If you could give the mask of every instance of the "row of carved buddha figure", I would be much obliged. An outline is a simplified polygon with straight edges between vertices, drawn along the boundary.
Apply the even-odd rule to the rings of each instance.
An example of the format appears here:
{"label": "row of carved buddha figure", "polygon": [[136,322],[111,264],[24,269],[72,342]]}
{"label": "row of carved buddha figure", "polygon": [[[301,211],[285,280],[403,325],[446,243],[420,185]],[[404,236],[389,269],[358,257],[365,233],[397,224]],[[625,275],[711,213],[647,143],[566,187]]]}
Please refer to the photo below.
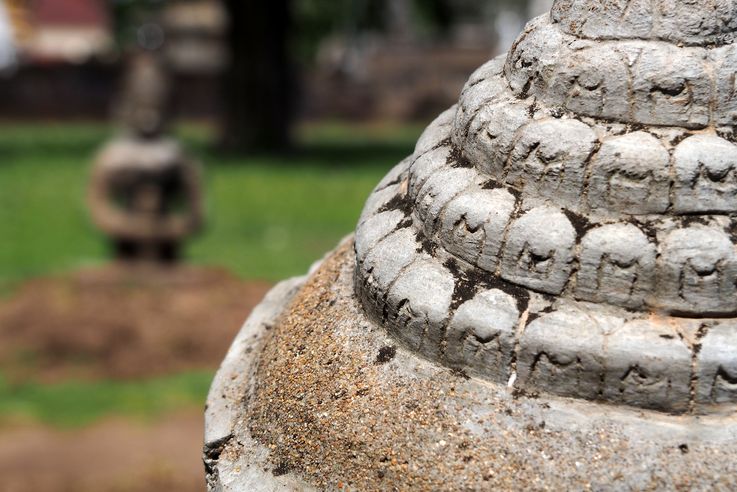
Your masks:
{"label": "row of carved buddha figure", "polygon": [[631,123],[679,126],[696,130],[711,125],[731,125],[737,121],[737,101],[734,74],[737,67],[737,46],[730,44],[717,47],[686,47],[664,42],[635,40],[589,41],[567,34],[545,17],[533,21],[509,54],[505,71],[511,89],[519,96],[533,95],[549,106],[559,106],[582,115]]}
{"label": "row of carved buddha figure", "polygon": [[[431,319],[424,317],[424,305],[420,299],[430,287],[405,293],[404,300],[390,292],[381,311],[387,313],[387,323],[393,335],[427,357],[484,379],[503,384],[516,375],[515,387],[532,391],[543,391],[564,396],[605,401],[683,414],[692,409],[706,414],[711,406],[737,401],[737,389],[734,383],[737,371],[732,354],[737,347],[737,326],[733,320],[692,320],[677,318],[644,318],[628,320],[582,309],[573,303],[564,303],[556,309],[549,307],[541,313],[528,313],[523,321],[518,299],[499,289],[480,289],[473,297],[448,314],[438,328]],[[691,340],[683,339],[692,333]]]}
{"label": "row of carved buddha figure", "polygon": [[[516,387],[574,397],[608,401],[678,413],[690,410],[707,411],[710,405],[736,401],[734,351],[737,346],[737,326],[734,319],[675,318],[647,313],[622,315],[615,310],[597,308],[568,299],[551,299],[508,283],[494,282],[494,288],[481,281],[469,283],[463,265],[442,249],[425,248],[422,236],[407,218],[401,201],[404,185],[402,176],[396,184],[380,186],[368,203],[355,237],[357,294],[369,314],[388,328],[390,334],[410,349],[430,359],[504,385],[516,377]],[[598,295],[616,295],[642,286],[634,276],[651,270],[656,262],[652,248],[634,226],[620,225],[593,229],[584,238],[580,289],[581,297],[586,297],[583,285],[599,289]],[[539,273],[555,269],[560,257],[557,251],[546,266],[534,249],[542,244],[533,240],[522,247],[523,252],[511,256],[510,273],[520,273],[516,266]],[[535,219],[535,235],[553,236],[560,225],[554,211],[530,211],[526,227]],[[689,295],[712,258],[686,256],[685,295]],[[677,244],[683,238],[675,236],[670,239]],[[638,256],[638,248],[646,251]]]}
{"label": "row of carved buddha figure", "polygon": [[560,205],[589,215],[617,217],[624,215],[717,213],[737,213],[737,145],[711,132],[676,136],[684,139],[674,146],[649,132],[639,131],[599,137],[592,127],[578,120],[553,118],[530,119],[525,107],[500,102],[486,107],[472,120],[466,139],[464,153],[480,171],[528,195],[554,200]]}
{"label": "row of carved buddha figure", "polygon": [[579,299],[637,309],[649,308],[684,314],[737,314],[737,255],[730,231],[734,224],[728,216],[703,216],[697,224],[690,218],[663,217],[641,225],[625,222],[590,224],[582,217],[552,204],[530,205],[530,200],[504,186],[491,187],[475,169],[455,166],[448,147],[441,147],[419,157],[410,167],[408,189],[416,217],[427,237],[450,253],[487,272],[536,291],[557,295],[568,292]]}

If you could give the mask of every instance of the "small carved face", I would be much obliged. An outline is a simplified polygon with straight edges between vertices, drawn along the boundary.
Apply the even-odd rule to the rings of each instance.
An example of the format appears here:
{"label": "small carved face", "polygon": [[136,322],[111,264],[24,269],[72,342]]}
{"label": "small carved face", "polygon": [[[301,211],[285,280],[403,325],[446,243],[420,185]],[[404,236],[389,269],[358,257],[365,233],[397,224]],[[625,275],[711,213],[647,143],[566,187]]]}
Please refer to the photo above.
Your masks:
{"label": "small carved face", "polygon": [[606,302],[626,307],[637,308],[645,304],[645,298],[651,290],[654,278],[654,270],[656,254],[656,248],[636,226],[624,224],[617,224],[600,227],[589,232],[582,241],[580,259],[580,268],[577,279],[576,296],[582,299],[597,302]]}
{"label": "small carved face", "polygon": [[589,126],[575,120],[548,119],[532,123],[525,127],[511,154],[507,173],[506,182],[530,194],[553,198],[566,204],[578,204],[583,187],[586,164],[595,147],[596,136]]}
{"label": "small carved face", "polygon": [[668,173],[669,155],[667,151],[657,138],[643,132],[636,132],[605,141],[592,164],[592,173],[588,196],[591,209],[604,208],[634,214],[661,213],[668,209],[669,203],[669,177]]}
{"label": "small carved face", "polygon": [[734,169],[737,164],[737,146],[715,135],[695,135],[683,141],[674,151],[674,163],[676,179],[674,186],[674,210],[679,213],[737,212],[737,176]]}
{"label": "small carved face", "polygon": [[702,226],[676,230],[667,237],[662,247],[663,251],[658,269],[658,289],[661,293],[665,307],[674,311],[701,314],[729,314],[737,311],[737,256],[729,236],[721,230]]}
{"label": "small carved face", "polygon": [[501,273],[502,277],[509,281],[521,284],[529,288],[555,294],[562,292],[569,278],[572,267],[573,251],[576,241],[576,232],[568,218],[557,209],[541,207],[532,210],[513,223],[503,254]]}
{"label": "small carved face", "polygon": [[711,103],[713,92],[710,78],[704,75],[705,70],[703,56],[700,52],[669,45],[647,47],[638,52],[637,61],[633,66],[632,104],[635,121],[647,124],[666,125],[673,125],[691,128],[702,128],[709,123],[711,116]]}
{"label": "small carved face", "polygon": [[590,116],[622,119],[627,117],[628,105],[620,102],[627,97],[629,89],[628,84],[629,80],[627,66],[620,53],[609,46],[595,46],[574,52],[556,68],[556,72],[552,78],[548,95],[554,103],[577,113]]}

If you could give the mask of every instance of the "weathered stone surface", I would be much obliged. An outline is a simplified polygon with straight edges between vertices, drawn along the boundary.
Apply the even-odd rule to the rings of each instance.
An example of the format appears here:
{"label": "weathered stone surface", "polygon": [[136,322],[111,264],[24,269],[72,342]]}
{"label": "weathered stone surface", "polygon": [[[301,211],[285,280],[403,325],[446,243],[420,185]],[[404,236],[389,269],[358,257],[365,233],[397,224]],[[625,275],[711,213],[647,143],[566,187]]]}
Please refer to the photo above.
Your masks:
{"label": "weathered stone surface", "polygon": [[409,189],[411,197],[417,197],[428,179],[438,170],[446,166],[452,150],[450,146],[441,146],[420,156],[412,163],[409,184]]}
{"label": "weathered stone surface", "polygon": [[701,226],[694,226],[684,229],[678,229],[669,234],[664,241],[659,262],[657,290],[664,309],[683,313],[716,314],[737,314],[737,254],[733,243],[725,232],[712,228]]}
{"label": "weathered stone surface", "polygon": [[448,138],[449,132],[453,125],[457,110],[455,105],[442,114],[428,126],[418,140],[415,147],[414,154],[418,156],[424,154],[439,145],[444,139]]}
{"label": "weathered stone surface", "polygon": [[734,489],[737,485],[735,460],[737,431],[733,416],[672,416],[642,409],[630,411],[605,404],[551,396],[544,391],[513,389],[463,375],[462,367],[452,372],[401,348],[380,324],[365,316],[352,291],[353,257],[344,253],[351,245],[333,254],[293,296],[270,295],[268,318],[257,310],[237,339],[216,379],[208,399],[206,461],[209,488],[224,492],[355,489],[360,490],[510,490],[548,488],[557,490],[614,489]]}
{"label": "weathered stone surface", "polygon": [[[501,277],[513,283],[519,284],[534,290],[552,294],[560,294],[568,281],[573,265],[576,232],[568,218],[558,210],[547,207],[541,207],[528,212],[514,222],[510,229],[503,254],[500,273]],[[540,230],[546,230],[546,234],[540,234]]]}
{"label": "weathered stone surface", "polygon": [[678,145],[673,154],[675,177],[673,193],[674,197],[673,209],[677,213],[737,213],[737,173],[735,167],[737,163],[737,146],[726,140],[715,135],[704,134],[691,136]]}
{"label": "weathered stone surface", "polygon": [[441,228],[438,233],[441,245],[449,252],[489,272],[495,272],[504,239],[504,233],[510,221],[516,205],[516,200],[508,191],[501,189],[494,190],[478,190],[460,195],[449,203],[441,219]]}
{"label": "weathered stone surface", "polygon": [[516,342],[516,332],[518,328],[520,313],[515,298],[497,289],[480,291],[470,300],[461,305],[456,311],[448,327],[445,343],[445,359],[447,364],[468,369],[472,374],[476,374],[499,383],[505,383],[509,380]]}
{"label": "weathered stone surface", "polygon": [[582,40],[561,32],[557,25],[542,17],[535,20],[510,52],[505,71],[513,92],[524,99],[532,94],[549,106],[561,107],[581,115],[632,123],[661,126],[679,126],[691,129],[701,129],[711,124],[728,125],[733,123],[734,109],[729,83],[735,60],[732,45],[716,48],[688,47],[648,40],[595,42]]}
{"label": "weathered stone surface", "polygon": [[737,359],[734,351],[737,344],[737,323],[732,320],[713,323],[706,323],[702,329],[705,333],[700,341],[701,348],[698,354],[697,374],[696,401],[702,409],[707,410],[716,405],[722,405],[726,403],[733,403],[737,398]]}
{"label": "weathered stone surface", "polygon": [[587,195],[591,209],[604,208],[639,215],[663,213],[668,209],[670,188],[669,175],[669,154],[660,142],[653,136],[644,132],[635,132],[605,141],[592,161],[590,183]]}
{"label": "weathered stone surface", "polygon": [[582,241],[581,245],[575,294],[577,298],[588,301],[613,304],[636,309],[641,308],[645,305],[647,297],[651,295],[655,280],[656,248],[639,228],[629,224],[613,224],[599,227],[588,232]]}
{"label": "weathered stone surface", "polygon": [[385,238],[391,233],[396,231],[401,222],[405,219],[404,213],[397,210],[393,210],[371,216],[356,229],[356,250],[357,258],[361,261],[365,259],[371,249],[379,242]]}
{"label": "weathered stone surface", "polygon": [[530,123],[521,131],[512,151],[506,171],[506,182],[517,189],[524,189],[526,194],[559,201],[559,203],[577,203],[582,195],[586,176],[587,163],[594,150],[597,141],[596,136],[589,126],[576,120],[560,119],[547,119]]}
{"label": "weathered stone surface", "polygon": [[463,148],[464,155],[478,166],[480,170],[497,179],[501,180],[507,165],[507,161],[520,129],[531,120],[528,107],[522,104],[516,103],[501,102],[493,104],[484,105],[472,122],[467,131],[467,143]]}
{"label": "weathered stone surface", "polygon": [[670,0],[628,0],[617,2],[597,0],[557,0],[554,4],[551,16],[566,32],[581,37],[595,39],[652,39],[692,45],[710,45],[733,41],[737,25],[737,4],[732,0],[693,0],[677,2]]}
{"label": "weathered stone surface", "polygon": [[399,276],[393,286],[389,289],[386,304],[388,308],[387,324],[391,331],[395,332],[397,337],[409,346],[435,358],[439,356],[442,333],[449,314],[455,284],[453,276],[448,270],[429,258],[422,258],[411,265]]}
{"label": "weathered stone surface", "polygon": [[[520,387],[532,390],[546,391],[561,395],[582,398],[595,399],[601,394],[605,360],[605,331],[596,318],[576,309],[566,309],[544,315],[528,324],[520,340],[520,348],[517,365],[517,373]],[[586,326],[585,330],[580,329],[582,325]]]}
{"label": "weathered stone surface", "polygon": [[612,332],[607,339],[606,375],[604,381],[603,397],[610,401],[641,407],[678,413],[688,411],[690,402],[691,366],[692,352],[669,325],[643,320],[628,323]]}
{"label": "weathered stone surface", "polygon": [[477,174],[473,169],[452,168],[436,172],[427,180],[417,196],[416,206],[417,214],[423,219],[425,232],[429,236],[433,235],[441,212],[449,202],[469,188]]}

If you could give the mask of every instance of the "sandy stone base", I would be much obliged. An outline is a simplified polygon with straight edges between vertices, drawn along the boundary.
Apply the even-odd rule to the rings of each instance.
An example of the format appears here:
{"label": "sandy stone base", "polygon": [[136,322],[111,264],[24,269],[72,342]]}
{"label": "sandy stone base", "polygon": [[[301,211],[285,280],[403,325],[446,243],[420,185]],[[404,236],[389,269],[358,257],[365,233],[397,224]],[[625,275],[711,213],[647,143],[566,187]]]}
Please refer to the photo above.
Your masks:
{"label": "sandy stone base", "polygon": [[213,385],[208,402],[205,459],[210,489],[222,491],[340,489],[371,490],[588,490],[696,490],[737,488],[737,420],[733,415],[701,417],[668,415],[545,395],[525,394],[428,363],[403,349],[363,313],[353,291],[354,257],[351,241],[343,243],[307,280],[297,279],[278,286],[255,311],[236,340]]}

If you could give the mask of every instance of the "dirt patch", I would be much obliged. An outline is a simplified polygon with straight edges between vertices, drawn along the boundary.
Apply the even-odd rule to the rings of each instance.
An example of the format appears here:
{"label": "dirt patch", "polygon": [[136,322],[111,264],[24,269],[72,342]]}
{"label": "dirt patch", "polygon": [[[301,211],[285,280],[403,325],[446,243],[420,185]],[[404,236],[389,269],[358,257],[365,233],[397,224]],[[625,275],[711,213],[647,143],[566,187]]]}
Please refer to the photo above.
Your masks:
{"label": "dirt patch", "polygon": [[117,420],[110,420],[80,431],[67,432],[36,426],[1,430],[0,440],[0,492],[34,492],[38,491],[73,492],[99,491],[104,492],[148,491],[169,492],[204,491],[204,474],[200,455],[202,447],[203,424],[201,412],[193,411],[168,417],[164,420],[148,424]]}
{"label": "dirt patch", "polygon": [[175,267],[134,267],[115,264],[101,268],[86,270],[66,276],[30,281],[11,298],[0,301],[0,373],[14,381],[32,378],[46,382],[74,378],[126,378],[145,377],[198,368],[217,368],[235,335],[254,306],[258,304],[270,287],[267,283],[244,282],[221,270],[185,266]]}

